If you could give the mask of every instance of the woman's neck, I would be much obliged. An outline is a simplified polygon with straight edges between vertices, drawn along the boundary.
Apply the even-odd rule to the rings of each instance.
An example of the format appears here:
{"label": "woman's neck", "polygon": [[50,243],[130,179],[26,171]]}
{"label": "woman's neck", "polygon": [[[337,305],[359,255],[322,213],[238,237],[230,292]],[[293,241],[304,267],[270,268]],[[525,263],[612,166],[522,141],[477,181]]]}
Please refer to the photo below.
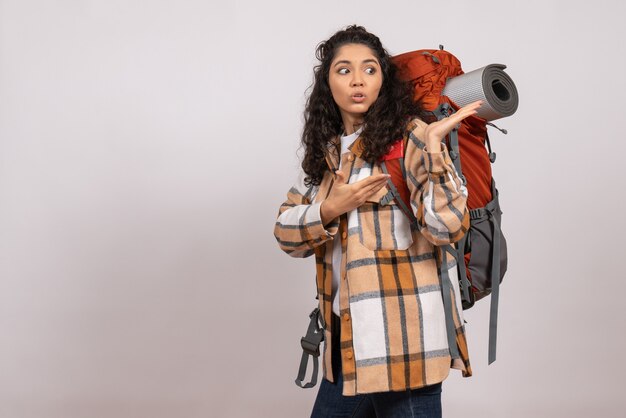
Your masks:
{"label": "woman's neck", "polygon": [[344,129],[344,135],[351,135],[359,129],[363,123],[363,119],[362,115],[355,115],[344,113],[343,112],[342,117]]}

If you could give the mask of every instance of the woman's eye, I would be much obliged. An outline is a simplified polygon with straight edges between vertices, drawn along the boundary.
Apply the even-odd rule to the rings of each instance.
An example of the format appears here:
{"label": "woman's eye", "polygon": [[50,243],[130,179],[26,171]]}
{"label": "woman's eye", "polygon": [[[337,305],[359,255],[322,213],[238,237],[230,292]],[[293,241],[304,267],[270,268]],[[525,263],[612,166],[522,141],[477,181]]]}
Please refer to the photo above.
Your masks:
{"label": "woman's eye", "polygon": [[342,68],[338,70],[338,73],[343,75],[348,74],[349,70],[346,68]]}
{"label": "woman's eye", "polygon": [[370,75],[375,73],[376,71],[376,69],[372,67],[370,67],[366,69],[365,72]]}

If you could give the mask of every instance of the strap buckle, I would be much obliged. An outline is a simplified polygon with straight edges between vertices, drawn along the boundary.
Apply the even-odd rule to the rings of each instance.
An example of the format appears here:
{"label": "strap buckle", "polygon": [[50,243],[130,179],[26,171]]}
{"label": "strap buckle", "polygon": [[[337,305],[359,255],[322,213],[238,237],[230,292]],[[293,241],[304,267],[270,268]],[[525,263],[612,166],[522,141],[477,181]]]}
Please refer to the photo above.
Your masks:
{"label": "strap buckle", "polygon": [[320,344],[323,339],[323,332],[318,332],[318,333],[304,337],[301,338],[301,346],[304,352],[308,354],[316,357],[320,355]]}
{"label": "strap buckle", "polygon": [[[319,308],[315,308],[309,316],[310,320],[306,336],[301,338],[301,346],[303,350],[298,375],[295,381],[296,385],[302,388],[310,388],[316,385],[318,372],[318,358],[320,355],[320,345],[324,338],[324,327],[319,325],[324,323],[321,317]],[[311,356],[313,361],[313,370],[310,382],[303,384],[306,372],[309,356]]]}
{"label": "strap buckle", "polygon": [[394,199],[395,198],[392,190],[389,190],[387,194],[386,194],[380,199],[379,204],[383,206],[389,205]]}

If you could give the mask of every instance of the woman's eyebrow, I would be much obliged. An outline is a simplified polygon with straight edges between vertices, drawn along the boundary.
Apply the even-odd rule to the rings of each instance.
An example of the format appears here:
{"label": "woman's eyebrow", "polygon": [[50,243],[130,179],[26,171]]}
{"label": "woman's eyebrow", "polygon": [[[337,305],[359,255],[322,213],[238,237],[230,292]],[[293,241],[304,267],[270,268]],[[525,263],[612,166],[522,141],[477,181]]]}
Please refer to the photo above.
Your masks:
{"label": "woman's eyebrow", "polygon": [[375,59],[368,59],[363,61],[363,64],[370,63],[374,63],[378,65],[379,65],[378,61]]}
{"label": "woman's eyebrow", "polygon": [[[347,60],[339,60],[332,66],[336,66],[340,64],[344,64],[351,65],[352,63],[351,61]],[[367,59],[363,61],[362,64],[374,63],[378,65],[379,65],[378,61],[375,59]]]}
{"label": "woman's eyebrow", "polygon": [[341,64],[345,64],[350,65],[351,63],[350,61],[346,60],[339,60],[341,61],[337,61],[333,66],[336,66]]}

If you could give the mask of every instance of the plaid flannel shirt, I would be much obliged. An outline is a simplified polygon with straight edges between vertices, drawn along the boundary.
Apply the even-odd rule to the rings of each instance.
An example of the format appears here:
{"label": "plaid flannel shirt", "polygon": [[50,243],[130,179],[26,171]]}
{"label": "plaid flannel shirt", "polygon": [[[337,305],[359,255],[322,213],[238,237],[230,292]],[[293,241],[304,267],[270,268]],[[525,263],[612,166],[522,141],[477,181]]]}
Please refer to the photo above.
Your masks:
{"label": "plaid flannel shirt", "polygon": [[[351,183],[382,171],[378,164],[373,165],[361,159],[362,145],[359,137],[352,145],[349,153],[339,156],[339,137],[330,143],[326,159],[329,167],[319,186],[305,187],[303,172],[280,208],[275,228],[275,235],[281,249],[293,257],[307,257],[315,253],[320,308],[326,325],[323,361],[324,378],[333,381],[331,361],[332,269],[333,239],[342,239],[342,258],[340,288],[341,359],[344,381],[343,394],[347,396],[365,393],[407,390],[441,382],[446,378],[451,367],[461,369],[464,376],[471,376],[471,371],[463,323],[458,282],[454,261],[443,267],[438,264],[438,246],[458,241],[468,229],[469,221],[466,205],[467,191],[456,173],[444,144],[439,152],[430,152],[418,137],[418,125],[414,120],[407,128],[408,141],[405,153],[405,165],[412,206],[419,223],[417,230],[412,228],[408,218],[393,201],[385,205],[378,203],[388,191],[386,185],[364,204],[324,226],[321,221],[320,206],[333,186],[334,174],[342,157],[342,169]],[[449,350],[439,268],[447,268],[450,274],[454,324],[460,359],[452,359]]]}

